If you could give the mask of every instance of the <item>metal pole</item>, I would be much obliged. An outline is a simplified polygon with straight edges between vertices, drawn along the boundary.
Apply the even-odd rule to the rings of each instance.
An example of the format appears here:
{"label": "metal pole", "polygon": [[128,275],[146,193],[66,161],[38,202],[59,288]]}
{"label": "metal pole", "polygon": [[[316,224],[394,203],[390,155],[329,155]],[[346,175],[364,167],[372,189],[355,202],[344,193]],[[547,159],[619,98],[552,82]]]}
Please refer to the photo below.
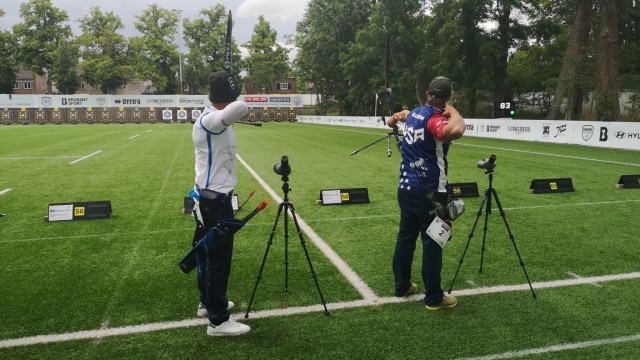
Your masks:
{"label": "metal pole", "polygon": [[179,73],[180,91],[181,96],[183,93],[183,85],[182,68],[181,49],[182,27],[182,21],[181,14],[183,10],[179,9],[173,9],[173,11],[177,13],[179,17],[179,45],[178,49],[179,55]]}

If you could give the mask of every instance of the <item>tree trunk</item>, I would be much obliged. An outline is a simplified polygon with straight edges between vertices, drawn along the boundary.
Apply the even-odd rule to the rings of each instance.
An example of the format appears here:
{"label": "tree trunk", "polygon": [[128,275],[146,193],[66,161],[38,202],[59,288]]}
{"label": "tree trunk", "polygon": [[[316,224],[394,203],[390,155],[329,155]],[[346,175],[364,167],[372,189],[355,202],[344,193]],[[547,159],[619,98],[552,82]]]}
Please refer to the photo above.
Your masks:
{"label": "tree trunk", "polygon": [[596,76],[595,87],[596,121],[617,121],[620,117],[620,112],[618,86],[619,50],[618,5],[618,0],[598,0],[601,21],[596,43]]}
{"label": "tree trunk", "polygon": [[512,7],[512,3],[509,1],[501,1],[502,8],[498,7],[498,46],[499,52],[494,60],[494,101],[499,102],[507,101],[507,72],[508,54],[511,41],[510,26],[510,16]]}
{"label": "tree trunk", "polygon": [[581,116],[584,91],[579,78],[584,74],[585,68],[584,64],[585,62],[584,57],[589,40],[590,22],[594,0],[584,0],[579,3],[575,19],[569,34],[569,38],[561,70],[549,114],[547,118],[550,120],[558,120],[561,116],[561,106],[565,97],[568,97],[566,119],[573,120],[579,120]]}

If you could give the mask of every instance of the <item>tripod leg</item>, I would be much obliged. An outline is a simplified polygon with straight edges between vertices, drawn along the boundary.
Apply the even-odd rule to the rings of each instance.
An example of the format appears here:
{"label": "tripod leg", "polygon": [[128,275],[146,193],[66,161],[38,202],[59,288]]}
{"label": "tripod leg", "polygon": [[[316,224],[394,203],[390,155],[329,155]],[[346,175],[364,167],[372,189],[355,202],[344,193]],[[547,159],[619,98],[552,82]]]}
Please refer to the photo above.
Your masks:
{"label": "tripod leg", "polygon": [[303,249],[313,278],[315,282],[321,301],[324,307],[326,317],[330,315],[328,310],[321,290],[319,284],[316,273],[315,272],[308,252],[304,238],[303,238],[301,229],[300,229],[294,209],[293,204],[288,203],[298,234]]}
{"label": "tripod leg", "polygon": [[272,229],[267,245],[256,281],[252,294],[247,310],[245,314],[245,319],[248,318],[251,307],[256,293],[259,281],[261,280],[263,271],[269,251],[272,244],[276,228],[282,211],[284,207],[284,203],[280,203],[275,220]]}
{"label": "tripod leg", "polygon": [[491,194],[492,188],[490,185],[486,192],[487,200],[487,204],[485,214],[483,233],[483,238],[481,250],[481,257],[480,262],[479,273],[482,273],[484,255],[486,246],[486,236],[488,228],[488,223],[489,217],[491,213]]}
{"label": "tripod leg", "polygon": [[453,279],[449,288],[448,293],[451,294],[453,286],[455,282],[464,258],[467,251],[477,225],[483,209],[488,197],[490,194],[489,189],[487,189],[484,195],[479,209],[476,216],[474,224],[468,237],[468,240],[466,244],[455,273]]}
{"label": "tripod leg", "polygon": [[513,245],[523,271],[532,293],[533,298],[535,299],[537,298],[526,270],[525,265],[520,254],[515,241],[514,235],[513,235],[509,226],[504,212],[495,189],[492,189],[492,193],[494,197],[500,213],[503,219],[511,241]]}
{"label": "tripod leg", "polygon": [[284,207],[284,235],[285,247],[284,252],[285,260],[284,258],[285,272],[285,289],[284,287],[285,292],[288,292],[288,266],[289,262],[288,257],[289,239],[288,224],[288,217],[287,213],[289,208],[289,203],[290,202],[286,201],[283,203]]}

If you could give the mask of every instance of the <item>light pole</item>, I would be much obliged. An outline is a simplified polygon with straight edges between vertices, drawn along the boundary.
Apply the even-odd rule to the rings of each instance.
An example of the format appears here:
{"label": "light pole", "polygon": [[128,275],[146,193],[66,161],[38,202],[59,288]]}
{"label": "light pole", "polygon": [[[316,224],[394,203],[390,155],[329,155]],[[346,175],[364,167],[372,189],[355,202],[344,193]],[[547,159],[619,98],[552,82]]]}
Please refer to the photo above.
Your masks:
{"label": "light pole", "polygon": [[179,20],[179,45],[178,49],[179,55],[179,73],[180,91],[181,96],[183,93],[183,84],[182,69],[181,48],[182,29],[182,25],[181,14],[183,10],[179,9],[173,9],[174,12],[178,14]]}

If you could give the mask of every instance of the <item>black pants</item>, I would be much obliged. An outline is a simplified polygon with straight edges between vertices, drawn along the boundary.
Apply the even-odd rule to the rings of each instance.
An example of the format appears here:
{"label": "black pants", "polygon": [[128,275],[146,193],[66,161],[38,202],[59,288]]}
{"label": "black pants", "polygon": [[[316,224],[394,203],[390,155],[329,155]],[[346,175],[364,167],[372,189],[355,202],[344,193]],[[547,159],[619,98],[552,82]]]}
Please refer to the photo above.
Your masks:
{"label": "black pants", "polygon": [[431,201],[427,199],[425,193],[398,189],[397,197],[400,210],[400,225],[393,260],[393,268],[395,283],[395,296],[405,295],[411,284],[411,270],[418,234],[422,238],[422,278],[425,288],[425,296],[424,300],[427,305],[434,305],[440,303],[443,297],[443,291],[441,287],[442,249],[430,236],[426,234],[426,230],[436,216],[428,213],[435,208]]}
{"label": "black pants", "polygon": [[[209,320],[215,325],[219,325],[229,319],[230,314],[227,309],[228,301],[226,295],[231,268],[233,247],[233,235],[214,249],[207,253],[203,251],[197,254],[198,266],[198,277],[197,282],[200,293],[200,300],[207,308]],[[197,226],[194,236],[194,244],[202,238],[210,228],[214,227],[219,220],[233,218],[233,210],[231,202],[231,196],[226,194],[219,194],[212,200],[201,195],[199,203],[204,228]]]}

